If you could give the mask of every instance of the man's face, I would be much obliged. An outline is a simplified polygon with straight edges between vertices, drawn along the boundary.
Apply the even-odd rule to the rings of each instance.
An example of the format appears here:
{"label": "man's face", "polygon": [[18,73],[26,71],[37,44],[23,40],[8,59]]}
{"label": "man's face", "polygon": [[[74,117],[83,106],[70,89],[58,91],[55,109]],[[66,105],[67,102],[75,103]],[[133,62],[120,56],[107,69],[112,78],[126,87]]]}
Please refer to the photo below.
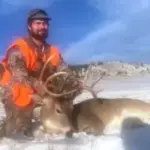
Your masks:
{"label": "man's face", "polygon": [[34,19],[28,27],[29,31],[29,32],[31,35],[32,36],[37,39],[41,40],[45,40],[47,38],[48,34],[48,29],[49,25],[47,20],[37,19],[35,21]]}

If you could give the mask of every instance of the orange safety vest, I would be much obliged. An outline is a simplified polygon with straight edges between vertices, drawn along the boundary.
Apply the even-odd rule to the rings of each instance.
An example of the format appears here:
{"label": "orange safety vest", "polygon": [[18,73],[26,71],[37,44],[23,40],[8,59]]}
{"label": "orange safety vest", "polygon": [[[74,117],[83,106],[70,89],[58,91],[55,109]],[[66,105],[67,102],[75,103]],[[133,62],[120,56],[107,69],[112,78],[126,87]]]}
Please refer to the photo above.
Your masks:
{"label": "orange safety vest", "polygon": [[[6,52],[6,56],[5,57],[2,61],[2,63],[5,69],[4,75],[2,76],[4,76],[0,82],[2,84],[6,84],[8,81],[10,77],[10,73],[7,68],[7,53],[11,47],[12,48],[14,46],[18,46],[23,55],[25,59],[25,62],[27,70],[32,71],[36,66],[36,65],[38,58],[38,52],[34,49],[31,48],[24,39],[20,38],[21,39],[18,39],[11,44],[8,48]],[[60,57],[59,52],[57,48],[53,46],[49,46],[49,57],[53,55],[54,55],[50,61],[51,64],[55,66],[57,66],[58,65],[60,61]],[[42,58],[44,63],[47,59],[47,57],[45,53],[44,52],[43,58]]]}
{"label": "orange safety vest", "polygon": [[[32,71],[36,66],[36,65],[38,58],[38,53],[35,49],[31,48],[25,40],[21,38],[19,38],[11,44],[8,48],[6,52],[6,56],[5,57],[2,61],[3,67],[4,65],[5,70],[3,74],[2,79],[1,78],[0,84],[5,85],[7,84],[10,79],[11,75],[11,73],[7,68],[7,54],[11,47],[12,48],[14,46],[20,47],[19,48],[23,55],[25,59],[25,62],[27,70]],[[32,93],[34,91],[26,86],[25,84],[17,83],[13,85],[12,90],[13,100],[16,105],[20,106],[24,106],[28,105],[31,101],[31,100],[28,95]],[[60,56],[59,52],[57,48],[53,46],[49,46],[48,58],[44,53],[42,58],[44,63],[50,56],[54,55],[54,56],[50,61],[51,64],[55,66],[57,66],[60,62]]]}

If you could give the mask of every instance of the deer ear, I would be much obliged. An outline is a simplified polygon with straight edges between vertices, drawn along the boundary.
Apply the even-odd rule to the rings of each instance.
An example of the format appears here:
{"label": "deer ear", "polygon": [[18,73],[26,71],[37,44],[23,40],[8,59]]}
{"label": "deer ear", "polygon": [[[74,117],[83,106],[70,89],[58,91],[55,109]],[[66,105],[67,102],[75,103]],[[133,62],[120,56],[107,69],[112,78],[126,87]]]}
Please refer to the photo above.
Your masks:
{"label": "deer ear", "polygon": [[43,102],[42,97],[38,96],[40,95],[35,94],[32,94],[28,96],[37,104],[39,104],[43,105]]}

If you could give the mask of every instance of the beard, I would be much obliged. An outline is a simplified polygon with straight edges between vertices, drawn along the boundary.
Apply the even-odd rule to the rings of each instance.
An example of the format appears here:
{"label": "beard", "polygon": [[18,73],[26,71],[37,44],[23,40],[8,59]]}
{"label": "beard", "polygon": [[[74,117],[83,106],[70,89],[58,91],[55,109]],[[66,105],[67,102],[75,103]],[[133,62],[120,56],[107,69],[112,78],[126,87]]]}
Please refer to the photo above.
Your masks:
{"label": "beard", "polygon": [[42,41],[46,40],[46,39],[48,36],[48,31],[42,30],[35,32],[31,30],[28,30],[29,35],[38,40]]}

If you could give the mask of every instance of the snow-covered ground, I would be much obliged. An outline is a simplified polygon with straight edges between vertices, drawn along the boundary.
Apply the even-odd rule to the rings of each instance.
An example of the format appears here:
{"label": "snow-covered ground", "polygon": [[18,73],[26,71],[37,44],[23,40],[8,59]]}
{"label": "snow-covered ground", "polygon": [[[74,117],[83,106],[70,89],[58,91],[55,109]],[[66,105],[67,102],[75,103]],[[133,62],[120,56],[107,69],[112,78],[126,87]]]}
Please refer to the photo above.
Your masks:
{"label": "snow-covered ground", "polygon": [[[0,150],[32,150],[36,149],[43,150],[149,150],[150,148],[150,126],[148,125],[143,128],[140,128],[132,130],[122,130],[119,135],[111,135],[95,137],[93,136],[88,136],[84,134],[80,134],[76,135],[72,138],[68,138],[62,137],[58,138],[51,138],[47,136],[43,137],[44,138],[40,137],[33,140],[20,140],[4,139],[0,140]],[[150,102],[150,75],[147,76],[122,79],[122,78],[103,80],[96,86],[95,90],[100,91],[98,90],[103,89],[103,91],[98,94],[98,96],[105,97],[121,97],[138,98],[143,100],[144,101]],[[83,100],[92,96],[89,94],[91,93],[85,92],[75,99],[75,103]],[[1,107],[0,111],[0,115],[3,116],[3,110]]]}

